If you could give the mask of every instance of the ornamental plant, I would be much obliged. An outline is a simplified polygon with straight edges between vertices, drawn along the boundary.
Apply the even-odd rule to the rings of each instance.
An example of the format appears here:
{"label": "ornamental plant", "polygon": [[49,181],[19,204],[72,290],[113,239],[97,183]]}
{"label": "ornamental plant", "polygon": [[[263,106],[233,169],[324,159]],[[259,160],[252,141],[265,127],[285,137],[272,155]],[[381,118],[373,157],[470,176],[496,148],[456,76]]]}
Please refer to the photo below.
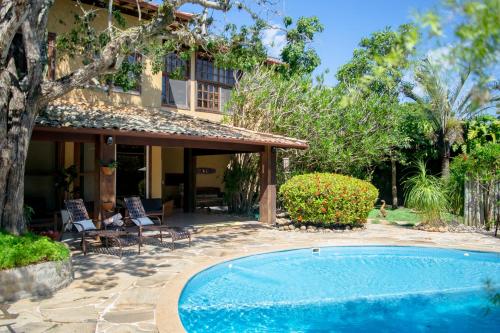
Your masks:
{"label": "ornamental plant", "polygon": [[0,230],[0,270],[8,269],[16,267],[26,266],[32,264],[49,261],[59,261],[67,259],[70,255],[70,251],[63,243],[52,241],[48,237],[40,236],[30,233],[19,236],[13,235]]}
{"label": "ornamental plant", "polygon": [[282,197],[283,203],[291,218],[294,222],[302,224],[313,224],[321,226],[344,225],[358,225],[366,222],[369,213],[373,208],[378,195],[378,190],[369,182],[348,176],[338,174],[326,173],[313,173],[294,176],[281,186],[279,193]]}

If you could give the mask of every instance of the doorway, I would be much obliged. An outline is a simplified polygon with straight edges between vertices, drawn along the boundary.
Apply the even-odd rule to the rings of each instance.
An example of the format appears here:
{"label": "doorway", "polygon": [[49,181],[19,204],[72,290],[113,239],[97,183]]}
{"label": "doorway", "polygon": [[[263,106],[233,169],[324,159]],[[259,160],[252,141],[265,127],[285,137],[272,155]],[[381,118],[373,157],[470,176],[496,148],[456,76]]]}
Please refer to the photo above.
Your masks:
{"label": "doorway", "polygon": [[123,199],[124,197],[135,196],[146,197],[147,189],[146,183],[147,177],[147,163],[146,148],[145,146],[125,145],[117,145],[117,156],[116,189],[117,198]]}

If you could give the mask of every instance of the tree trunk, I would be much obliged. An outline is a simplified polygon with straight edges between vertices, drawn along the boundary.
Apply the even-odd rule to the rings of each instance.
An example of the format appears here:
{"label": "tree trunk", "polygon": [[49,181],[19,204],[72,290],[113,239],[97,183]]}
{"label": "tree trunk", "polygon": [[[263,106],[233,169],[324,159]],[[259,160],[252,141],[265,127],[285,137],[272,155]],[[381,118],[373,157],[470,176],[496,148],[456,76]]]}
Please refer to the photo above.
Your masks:
{"label": "tree trunk", "polygon": [[7,142],[2,142],[2,157],[0,160],[0,192],[0,227],[11,233],[16,234],[23,233],[26,229],[23,206],[24,200],[24,180],[25,162],[30,138],[31,130],[20,124],[16,130],[19,134],[15,136],[11,136]]}
{"label": "tree trunk", "polygon": [[[26,228],[23,206],[24,198],[24,173],[28,147],[37,114],[44,105],[40,103],[41,87],[44,77],[44,68],[47,58],[46,26],[47,22],[48,10],[52,4],[51,0],[26,2],[5,2],[5,7],[0,6],[0,31],[5,31],[9,23],[8,18],[18,18],[17,24],[9,26],[10,32],[9,40],[4,40],[5,36],[0,36],[1,45],[6,45],[6,49],[1,50],[0,67],[0,228],[12,233],[17,234],[24,232]],[[22,11],[24,16],[15,13]]]}
{"label": "tree trunk", "polygon": [[450,145],[448,141],[442,138],[441,141],[441,177],[444,179],[448,179],[450,174],[450,153],[451,149]]}
{"label": "tree trunk", "polygon": [[398,208],[398,201],[397,180],[397,165],[396,160],[395,158],[391,156],[391,181],[392,201],[392,208],[393,210]]}

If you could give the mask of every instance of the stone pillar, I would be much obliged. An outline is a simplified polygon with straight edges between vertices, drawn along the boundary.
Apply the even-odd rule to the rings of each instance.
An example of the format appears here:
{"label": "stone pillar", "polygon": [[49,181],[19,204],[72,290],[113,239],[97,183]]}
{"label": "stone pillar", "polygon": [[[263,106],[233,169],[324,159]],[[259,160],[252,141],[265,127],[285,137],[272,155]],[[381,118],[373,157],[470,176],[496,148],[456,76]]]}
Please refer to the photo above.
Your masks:
{"label": "stone pillar", "polygon": [[266,146],[264,151],[260,153],[260,191],[259,214],[259,221],[264,223],[273,224],[276,222],[276,152],[274,147]]}

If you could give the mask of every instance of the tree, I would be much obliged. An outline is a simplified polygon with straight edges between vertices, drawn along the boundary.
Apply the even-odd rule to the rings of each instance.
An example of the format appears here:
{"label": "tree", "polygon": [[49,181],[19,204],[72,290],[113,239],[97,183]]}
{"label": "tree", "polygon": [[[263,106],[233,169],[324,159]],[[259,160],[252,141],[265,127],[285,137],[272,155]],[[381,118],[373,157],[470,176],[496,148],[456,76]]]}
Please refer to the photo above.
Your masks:
{"label": "tree", "polygon": [[[397,180],[397,162],[401,159],[400,148],[406,147],[409,139],[400,126],[405,109],[399,106],[399,94],[404,84],[403,79],[404,72],[410,65],[410,57],[414,52],[414,46],[418,38],[416,28],[408,24],[403,24],[395,32],[389,28],[373,33],[368,38],[363,38],[359,44],[360,48],[355,50],[351,61],[341,67],[336,74],[340,87],[348,92],[353,89],[363,91],[361,98],[367,97],[384,99],[393,113],[388,115],[395,126],[387,135],[392,137],[393,147],[387,152],[380,156],[380,161],[387,159],[391,162],[391,178],[392,208],[396,209],[398,205]],[[350,103],[357,103],[351,99]]]}
{"label": "tree", "polygon": [[[108,28],[101,32],[94,31],[88,22],[92,20],[92,12],[83,12],[81,20],[72,33],[76,36],[75,40],[60,40],[68,53],[89,60],[82,67],[54,81],[47,80],[44,72],[47,64],[47,22],[49,11],[53,4],[53,0],[4,0],[0,5],[0,189],[0,227],[18,235],[26,229],[23,214],[24,172],[28,146],[37,115],[46,107],[49,102],[62,96],[73,89],[81,87],[93,79],[118,72],[126,56],[136,49],[161,56],[162,52],[187,46],[192,47],[202,46],[209,50],[238,48],[241,52],[243,43],[236,39],[228,41],[211,37],[206,32],[208,21],[205,14],[196,15],[190,24],[173,25],[176,9],[187,3],[196,4],[203,8],[226,12],[234,6],[240,9],[249,9],[243,4],[227,0],[164,0],[153,17],[137,26],[126,28],[117,27],[120,23],[119,17],[113,10],[113,1],[109,0]],[[157,35],[168,41],[163,44],[157,43]]]}
{"label": "tree", "polygon": [[[286,40],[287,42],[281,53],[281,59],[285,62],[285,66],[283,66],[282,71],[285,75],[304,74],[310,74],[319,66],[321,62],[319,57],[314,49],[308,46],[313,40],[315,35],[322,32],[324,28],[317,17],[300,17],[296,23],[296,27],[287,31],[286,36]],[[290,17],[284,17],[284,24],[287,29],[292,25],[293,21]]]}
{"label": "tree", "polygon": [[433,124],[435,135],[434,140],[437,144],[441,161],[441,174],[444,179],[449,178],[449,167],[452,145],[463,143],[463,121],[471,118],[495,106],[500,97],[492,93],[498,90],[498,85],[482,86],[473,80],[470,69],[465,69],[460,72],[458,83],[455,85],[449,84],[443,77],[443,73],[438,69],[439,68],[428,59],[421,62],[416,71],[415,77],[417,82],[423,90],[423,96],[421,97],[416,94],[409,95],[423,106],[428,118]]}

